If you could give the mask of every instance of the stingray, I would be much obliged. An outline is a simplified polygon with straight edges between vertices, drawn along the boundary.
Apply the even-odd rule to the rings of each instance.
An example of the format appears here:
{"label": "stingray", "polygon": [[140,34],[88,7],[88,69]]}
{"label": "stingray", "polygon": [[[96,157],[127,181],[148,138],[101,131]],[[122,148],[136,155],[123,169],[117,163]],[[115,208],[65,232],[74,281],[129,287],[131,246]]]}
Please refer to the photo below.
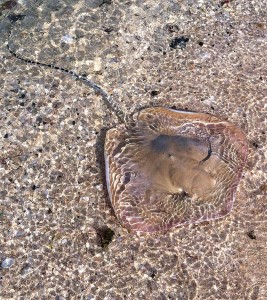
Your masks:
{"label": "stingray", "polygon": [[210,114],[177,110],[161,107],[144,108],[130,116],[124,115],[118,108],[111,96],[102,88],[86,77],[60,67],[31,60],[22,57],[8,47],[9,52],[18,59],[27,63],[55,69],[66,73],[83,82],[100,95],[108,107],[114,111],[121,122],[118,126],[109,130],[106,135],[104,150],[105,157],[106,182],[110,200],[115,213],[121,224],[129,230],[141,232],[150,232],[163,231],[183,225],[192,224],[224,217],[232,210],[239,181],[246,162],[248,149],[246,137],[239,127]]}

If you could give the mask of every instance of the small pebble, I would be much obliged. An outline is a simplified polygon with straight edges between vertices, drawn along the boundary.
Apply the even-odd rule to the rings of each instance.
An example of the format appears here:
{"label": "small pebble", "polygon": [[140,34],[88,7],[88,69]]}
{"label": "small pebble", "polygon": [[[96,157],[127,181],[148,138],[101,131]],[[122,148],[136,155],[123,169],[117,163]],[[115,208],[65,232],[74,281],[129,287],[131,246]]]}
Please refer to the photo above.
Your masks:
{"label": "small pebble", "polygon": [[96,72],[100,72],[102,68],[102,61],[100,57],[97,57],[94,61],[94,71]]}
{"label": "small pebble", "polygon": [[67,44],[70,44],[74,42],[74,38],[70,35],[66,35],[62,37],[61,40],[63,42]]}
{"label": "small pebble", "polygon": [[12,258],[7,257],[6,259],[2,261],[1,266],[3,269],[8,268],[9,268],[13,265],[15,260]]}

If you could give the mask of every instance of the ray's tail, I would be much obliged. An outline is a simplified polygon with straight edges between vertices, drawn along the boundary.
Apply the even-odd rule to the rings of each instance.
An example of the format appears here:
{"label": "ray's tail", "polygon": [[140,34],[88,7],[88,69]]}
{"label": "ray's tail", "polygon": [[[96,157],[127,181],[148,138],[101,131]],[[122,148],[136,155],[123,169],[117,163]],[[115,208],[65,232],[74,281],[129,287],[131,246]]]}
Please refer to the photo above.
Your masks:
{"label": "ray's tail", "polygon": [[28,64],[31,64],[56,70],[58,70],[67,74],[82,82],[94,90],[96,94],[99,94],[102,98],[107,107],[111,109],[116,115],[119,120],[124,123],[125,123],[125,116],[121,109],[118,106],[113,99],[103,88],[92,81],[86,77],[75,72],[52,64],[48,64],[28,59],[23,57],[19,55],[14,51],[10,48],[9,44],[7,44],[7,48],[8,50],[15,58],[20,60]]}

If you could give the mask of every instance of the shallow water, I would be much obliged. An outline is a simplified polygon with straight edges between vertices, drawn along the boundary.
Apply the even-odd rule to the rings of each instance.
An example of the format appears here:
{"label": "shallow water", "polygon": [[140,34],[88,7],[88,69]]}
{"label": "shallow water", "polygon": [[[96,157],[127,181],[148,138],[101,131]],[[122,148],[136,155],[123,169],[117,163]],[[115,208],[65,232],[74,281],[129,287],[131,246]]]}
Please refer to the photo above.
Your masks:
{"label": "shallow water", "polygon": [[[266,161],[264,155],[266,151],[266,114],[265,110],[266,62],[266,1],[232,1],[223,5],[214,2],[172,1],[109,1],[86,1],[20,1],[12,8],[14,2],[1,1],[0,9],[1,17],[1,88],[0,116],[1,120],[0,141],[1,148],[0,217],[1,264],[8,258],[14,260],[11,266],[0,270],[1,298],[28,299],[34,298],[83,299],[265,299],[266,289]],[[164,234],[138,235],[125,231],[116,218],[109,203],[105,184],[103,150],[104,137],[107,129],[118,124],[118,120],[95,93],[69,76],[53,70],[25,64],[12,57],[4,44],[9,37],[11,48],[26,58],[60,66],[86,75],[108,91],[126,115],[141,107],[160,106],[215,114],[241,127],[249,140],[249,158],[236,198],[235,207],[231,214],[223,219],[198,225],[179,228]],[[188,41],[180,45],[177,38]]]}

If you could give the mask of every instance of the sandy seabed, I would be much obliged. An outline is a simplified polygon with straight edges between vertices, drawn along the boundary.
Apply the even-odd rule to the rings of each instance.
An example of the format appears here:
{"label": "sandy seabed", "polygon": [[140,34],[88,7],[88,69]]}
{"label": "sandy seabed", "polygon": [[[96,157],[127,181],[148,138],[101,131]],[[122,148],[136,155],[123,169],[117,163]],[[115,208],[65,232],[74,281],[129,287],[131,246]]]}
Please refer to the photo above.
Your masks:
{"label": "sandy seabed", "polygon": [[[6,1],[0,0],[0,53],[1,57],[0,126],[0,299],[85,299],[89,300],[115,299],[216,299],[267,299],[267,281],[266,156],[267,2],[263,0],[247,1],[190,1],[159,0],[135,1],[104,0],[64,1]],[[80,82],[61,72],[23,63],[12,56],[5,47],[8,40],[12,50],[29,59],[60,66],[86,75],[108,91],[125,115],[143,107],[162,106],[211,113],[236,124],[246,133],[249,144],[249,158],[239,186],[233,211],[224,219],[178,228],[169,232],[145,235],[128,232],[117,221],[108,198],[104,175],[103,146],[106,130],[119,124],[117,117],[94,92]]]}

